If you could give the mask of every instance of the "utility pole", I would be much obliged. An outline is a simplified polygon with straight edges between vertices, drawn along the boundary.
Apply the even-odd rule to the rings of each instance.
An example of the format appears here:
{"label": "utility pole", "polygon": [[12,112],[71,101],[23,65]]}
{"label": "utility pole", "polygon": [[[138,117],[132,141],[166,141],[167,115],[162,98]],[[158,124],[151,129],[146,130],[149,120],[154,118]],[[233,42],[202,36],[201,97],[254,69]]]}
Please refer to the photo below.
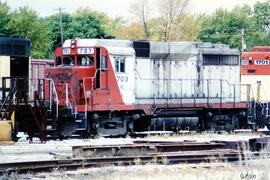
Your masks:
{"label": "utility pole", "polygon": [[60,21],[60,25],[61,39],[61,46],[63,46],[63,33],[62,20],[62,14],[61,9],[59,6],[59,11]]}
{"label": "utility pole", "polygon": [[62,10],[65,10],[63,9],[60,7],[58,7],[60,8],[55,10],[59,11],[59,19],[60,23],[59,21],[60,26],[61,40],[61,46],[63,46],[63,32],[62,19]]}
{"label": "utility pole", "polygon": [[243,27],[241,30],[241,35],[242,47],[242,51],[243,53],[246,49],[245,38],[244,40],[245,36],[245,31]]}

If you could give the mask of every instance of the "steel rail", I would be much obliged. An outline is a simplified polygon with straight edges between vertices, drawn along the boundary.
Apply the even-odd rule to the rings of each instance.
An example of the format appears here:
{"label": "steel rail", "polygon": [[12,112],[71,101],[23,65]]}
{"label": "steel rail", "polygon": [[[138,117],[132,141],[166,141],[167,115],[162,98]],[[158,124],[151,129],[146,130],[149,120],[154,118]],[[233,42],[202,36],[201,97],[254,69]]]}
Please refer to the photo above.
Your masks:
{"label": "steel rail", "polygon": [[[244,155],[245,155],[242,151],[228,150],[213,150],[209,151],[204,151],[188,152],[182,153],[182,152],[149,154],[141,156],[131,156],[109,157],[81,158],[57,160],[26,162],[0,163],[0,174],[8,174],[12,172],[22,173],[35,172],[48,172],[54,169],[76,169],[81,168],[100,167],[114,165],[126,165],[124,166],[133,165],[142,165],[150,163],[157,164],[167,164],[190,163],[197,163],[208,162],[208,163],[220,161],[223,162],[233,162],[245,159]],[[258,152],[250,154],[255,156],[259,154]]]}
{"label": "steel rail", "polygon": [[230,149],[228,148],[227,148],[227,144],[223,142],[170,142],[156,143],[152,142],[154,143],[142,143],[113,145],[91,146],[74,146],[72,147],[73,157],[89,155],[101,157],[106,156],[121,156],[140,155],[148,153],[157,153],[168,152],[189,151],[193,151],[220,149]]}

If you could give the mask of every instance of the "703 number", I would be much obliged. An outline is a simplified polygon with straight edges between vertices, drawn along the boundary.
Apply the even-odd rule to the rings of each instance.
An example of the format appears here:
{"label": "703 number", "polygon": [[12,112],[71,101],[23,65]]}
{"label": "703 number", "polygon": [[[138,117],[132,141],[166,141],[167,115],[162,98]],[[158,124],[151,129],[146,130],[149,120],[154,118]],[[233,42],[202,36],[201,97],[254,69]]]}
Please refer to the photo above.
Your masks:
{"label": "703 number", "polygon": [[116,76],[117,81],[120,82],[128,82],[128,77],[126,76]]}

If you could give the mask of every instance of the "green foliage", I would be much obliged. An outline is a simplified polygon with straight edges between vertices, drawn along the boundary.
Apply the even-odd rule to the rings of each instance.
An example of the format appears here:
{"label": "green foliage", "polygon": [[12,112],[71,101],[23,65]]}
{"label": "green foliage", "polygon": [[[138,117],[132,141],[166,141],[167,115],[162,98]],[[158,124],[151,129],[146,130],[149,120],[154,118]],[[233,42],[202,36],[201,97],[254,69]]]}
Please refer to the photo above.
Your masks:
{"label": "green foliage", "polygon": [[10,18],[9,7],[8,8],[7,3],[1,3],[0,1],[0,33],[2,34],[9,35],[9,34],[6,28],[5,29],[5,25],[9,22]]}
{"label": "green foliage", "polygon": [[36,12],[26,7],[22,7],[18,10],[14,11],[11,15],[9,22],[6,24],[6,28],[11,36],[15,36],[23,38],[29,38],[31,41],[32,45],[32,49],[31,53],[32,57],[37,58],[45,58],[45,57],[51,46],[51,40],[49,39],[47,27],[41,21],[38,16]]}
{"label": "green foliage", "polygon": [[74,37],[81,38],[95,38],[99,36],[104,36],[105,34],[104,29],[102,28],[100,19],[96,16],[95,12],[92,11],[88,9],[82,9],[78,11],[77,12],[77,13],[73,18],[68,30],[68,36],[71,38],[76,38]]}
{"label": "green foliage", "polygon": [[221,9],[217,10],[212,16],[205,17],[202,24],[202,29],[200,33],[199,34],[199,39],[203,41],[206,41],[214,43],[223,43],[231,45],[231,46],[241,48],[241,29],[245,29],[246,33],[252,31],[252,22],[251,24],[252,18],[250,17],[251,11],[251,10],[248,6],[244,6],[242,7],[237,7],[231,11],[229,11]]}
{"label": "green foliage", "polygon": [[112,19],[111,19],[107,17],[105,19],[104,17],[102,23],[104,26],[105,33],[109,35],[110,36],[115,37],[119,34],[118,32],[120,28],[124,25],[124,21],[122,17],[116,17]]}
{"label": "green foliage", "polygon": [[[93,11],[89,9],[80,9],[73,15],[71,15],[67,13],[62,13],[63,38],[65,39],[76,38],[94,38],[107,35],[105,31],[105,27],[106,29],[105,23],[110,22],[110,21],[106,14]],[[59,14],[57,14],[45,18],[44,22],[48,28],[49,30],[49,36],[52,41],[53,41],[53,45],[51,47],[51,52],[53,52],[55,48],[60,46],[61,44],[60,22],[60,18]],[[47,55],[52,57],[52,54]]]}
{"label": "green foliage", "polygon": [[[49,48],[51,49],[50,54],[47,54],[48,57],[52,57],[53,56],[53,52],[57,47],[61,46],[61,38],[60,27],[59,22],[60,24],[60,18],[59,14],[57,14],[45,18],[43,22],[48,28],[49,32],[49,37],[52,41],[53,45]],[[69,36],[68,31],[66,31],[69,27],[72,21],[72,17],[70,14],[66,13],[62,13],[62,18],[63,34],[63,38],[64,40],[69,38]]]}
{"label": "green foliage", "polygon": [[200,32],[198,37],[200,40],[215,43],[223,43],[228,44],[234,47],[241,49],[241,29],[245,30],[244,39],[248,50],[257,45],[269,45],[270,39],[269,34],[269,30],[270,6],[269,1],[264,3],[257,3],[254,7],[253,12],[250,7],[246,5],[241,7],[235,7],[232,11],[228,11],[221,9],[217,10],[213,15],[209,16],[203,18],[202,29]]}
{"label": "green foliage", "polygon": [[270,19],[270,1],[265,1],[267,2],[257,2],[254,6],[254,16],[256,24],[261,31],[269,31]]}

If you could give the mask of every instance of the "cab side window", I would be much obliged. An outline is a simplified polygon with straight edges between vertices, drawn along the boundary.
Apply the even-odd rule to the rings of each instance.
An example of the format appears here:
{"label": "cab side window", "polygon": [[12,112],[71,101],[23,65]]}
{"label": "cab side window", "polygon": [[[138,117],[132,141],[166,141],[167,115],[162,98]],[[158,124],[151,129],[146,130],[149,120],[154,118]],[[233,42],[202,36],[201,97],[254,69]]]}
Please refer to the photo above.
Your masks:
{"label": "cab side window", "polygon": [[115,61],[115,72],[125,73],[125,68],[126,70],[125,65],[125,58],[123,57],[114,57]]}
{"label": "cab side window", "polygon": [[101,70],[104,71],[107,69],[107,60],[106,56],[102,56],[101,61]]}

